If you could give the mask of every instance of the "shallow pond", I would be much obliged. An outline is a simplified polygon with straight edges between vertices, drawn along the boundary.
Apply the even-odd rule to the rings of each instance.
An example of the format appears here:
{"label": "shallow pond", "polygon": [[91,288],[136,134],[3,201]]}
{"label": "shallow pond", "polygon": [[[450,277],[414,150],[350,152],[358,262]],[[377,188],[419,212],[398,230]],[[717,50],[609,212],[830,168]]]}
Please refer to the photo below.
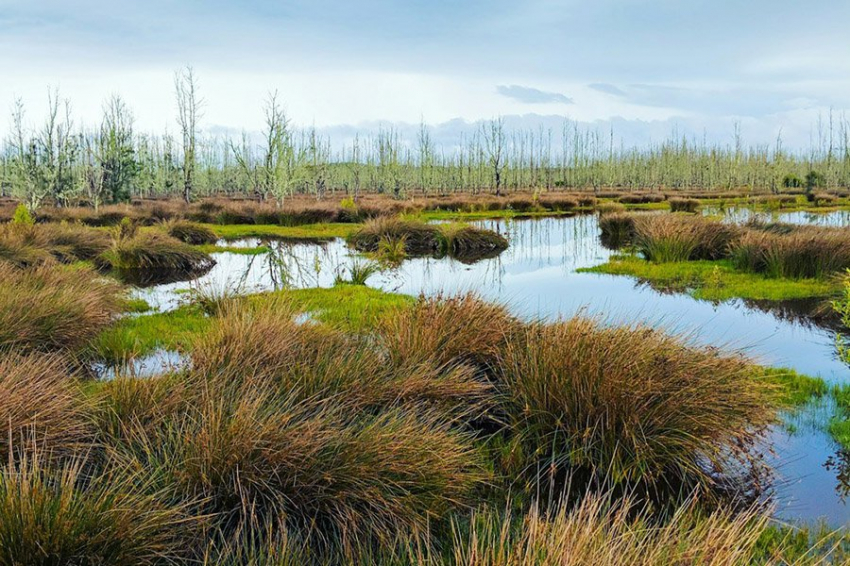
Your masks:
{"label": "shallow pond", "polygon": [[[449,259],[410,259],[398,268],[371,276],[369,286],[415,295],[475,291],[484,298],[504,303],[521,316],[554,318],[583,312],[613,322],[646,322],[686,336],[692,341],[744,352],[765,365],[788,367],[835,383],[850,382],[850,370],[836,358],[833,332],[793,314],[794,308],[775,310],[737,300],[719,304],[695,300],[684,294],[661,293],[628,277],[580,273],[575,270],[605,262],[612,252],[600,245],[597,216],[586,215],[563,218],[483,221],[477,224],[501,232],[510,239],[510,248],[498,257],[469,265]],[[779,477],[775,489],[778,516],[785,519],[811,521],[822,518],[835,525],[850,525],[850,508],[843,499],[846,458],[817,424],[830,417],[814,406],[795,416],[793,426],[777,427],[769,436],[775,453],[770,457]],[[216,254],[217,266],[193,283],[174,283],[137,291],[147,301],[163,311],[175,307],[192,287],[252,292],[285,287],[333,286],[335,276],[360,259],[339,240],[320,245],[272,243],[270,253],[256,255]],[[777,221],[850,226],[850,214],[842,212],[815,216],[798,213],[773,215]],[[737,210],[725,211],[730,221],[746,221],[747,213]],[[260,241],[244,241],[242,245],[255,247]]]}

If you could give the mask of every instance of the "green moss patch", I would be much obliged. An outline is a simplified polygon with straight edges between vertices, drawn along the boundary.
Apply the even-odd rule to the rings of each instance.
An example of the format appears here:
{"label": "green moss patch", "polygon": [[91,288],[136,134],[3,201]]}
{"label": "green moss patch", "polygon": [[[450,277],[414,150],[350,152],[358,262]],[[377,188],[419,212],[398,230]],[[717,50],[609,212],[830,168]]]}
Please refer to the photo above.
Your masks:
{"label": "green moss patch", "polygon": [[248,238],[265,238],[281,240],[304,241],[325,241],[337,238],[344,238],[360,226],[358,224],[344,223],[318,223],[295,226],[263,225],[244,224],[240,225],[215,225],[209,224],[205,226],[213,230],[219,238],[226,240],[236,240]]}
{"label": "green moss patch", "polygon": [[593,273],[632,276],[655,287],[673,291],[685,292],[697,299],[713,301],[724,301],[734,298],[776,301],[834,296],[838,289],[836,283],[828,280],[769,278],[761,275],[736,271],[728,260],[657,263],[649,262],[635,256],[615,256],[607,263],[578,271]]}

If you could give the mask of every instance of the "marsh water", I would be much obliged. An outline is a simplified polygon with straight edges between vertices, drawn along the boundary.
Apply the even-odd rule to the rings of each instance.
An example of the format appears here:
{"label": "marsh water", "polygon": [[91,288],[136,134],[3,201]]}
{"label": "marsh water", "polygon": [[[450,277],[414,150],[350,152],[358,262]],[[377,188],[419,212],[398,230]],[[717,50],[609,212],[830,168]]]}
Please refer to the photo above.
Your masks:
{"label": "marsh water", "polygon": [[[597,217],[591,214],[569,217],[520,220],[492,220],[476,223],[504,234],[510,240],[510,248],[498,257],[468,264],[450,259],[409,259],[396,268],[373,275],[367,283],[374,288],[416,295],[473,291],[487,299],[503,303],[522,317],[558,318],[583,313],[613,323],[644,323],[668,329],[695,343],[708,344],[744,353],[765,365],[789,368],[836,383],[850,382],[850,369],[836,357],[834,329],[807,316],[813,304],[764,305],[735,300],[718,304],[694,300],[685,293],[663,293],[628,277],[581,273],[577,270],[604,263],[613,252],[600,245]],[[845,502],[850,457],[842,453],[823,429],[832,409],[825,404],[809,406],[786,418],[785,424],[775,427],[768,436],[769,458],[776,471],[774,494],[777,517],[791,521],[825,521],[834,526],[850,525],[850,503]],[[161,311],[177,307],[191,288],[225,289],[245,293],[287,287],[328,287],[355,262],[364,261],[341,240],[320,244],[265,243],[271,251],[256,255],[228,253],[215,254],[216,266],[204,276],[192,282],[174,283],[138,290],[139,295]],[[850,213],[840,212],[821,215],[795,213],[774,215],[773,220],[804,224],[850,225]],[[725,211],[727,220],[738,222],[749,219],[749,211]],[[254,248],[261,242],[247,239],[238,244]]]}

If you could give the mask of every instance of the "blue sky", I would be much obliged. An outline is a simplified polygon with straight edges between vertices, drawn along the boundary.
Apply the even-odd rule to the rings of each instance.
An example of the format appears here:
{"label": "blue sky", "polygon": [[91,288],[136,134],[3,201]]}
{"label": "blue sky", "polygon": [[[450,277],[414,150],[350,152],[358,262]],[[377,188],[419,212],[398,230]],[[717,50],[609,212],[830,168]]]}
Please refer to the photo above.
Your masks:
{"label": "blue sky", "polygon": [[[819,115],[850,109],[850,2],[839,0],[737,0],[629,0],[424,1],[392,2],[385,0],[242,1],[150,0],[143,2],[92,0],[0,0],[0,108],[9,108],[15,96],[23,97],[33,121],[42,113],[49,84],[71,99],[78,121],[95,123],[104,97],[116,91],[133,107],[140,130],[173,128],[173,70],[188,63],[196,67],[207,104],[203,124],[211,129],[259,129],[263,99],[270,90],[278,90],[294,122],[338,131],[384,123],[416,124],[420,119],[449,129],[498,115],[517,116],[512,123],[534,125],[564,117],[606,128],[613,122],[625,138],[648,139],[678,129],[728,140],[737,121],[750,141],[771,142],[780,130],[788,143],[804,146]],[[8,118],[0,113],[0,129]]]}

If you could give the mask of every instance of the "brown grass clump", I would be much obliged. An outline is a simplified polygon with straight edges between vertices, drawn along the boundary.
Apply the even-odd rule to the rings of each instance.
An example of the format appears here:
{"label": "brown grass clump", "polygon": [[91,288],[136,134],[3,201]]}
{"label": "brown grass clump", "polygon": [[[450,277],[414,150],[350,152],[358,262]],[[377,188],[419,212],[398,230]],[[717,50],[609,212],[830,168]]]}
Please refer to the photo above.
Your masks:
{"label": "brown grass clump", "polygon": [[141,379],[132,377],[119,376],[105,383],[99,388],[94,398],[94,407],[93,416],[99,431],[109,442],[113,443],[130,438],[140,430],[150,433],[163,427],[167,421],[180,413],[194,397],[190,389],[192,382],[179,373]]}
{"label": "brown grass clump", "polygon": [[740,233],[740,229],[734,226],[697,217],[689,217],[678,215],[648,215],[635,218],[635,236],[634,241],[638,249],[646,259],[656,262],[671,262],[695,260],[715,260],[728,256],[730,247]]}
{"label": "brown grass clump", "polygon": [[86,403],[78,385],[68,373],[65,360],[57,355],[32,355],[7,354],[0,354],[0,451],[7,459],[9,454],[19,455],[28,447],[38,447],[50,455],[67,455],[88,445],[91,441],[93,432],[88,420]]}
{"label": "brown grass clump", "polygon": [[773,421],[772,386],[754,376],[748,361],[742,358],[722,355],[711,349],[692,348],[659,331],[640,326],[606,327],[591,319],[577,318],[554,324],[531,324],[520,338],[509,342],[501,365],[501,380],[512,422],[526,458],[527,470],[547,472],[553,469],[581,470],[589,480],[601,484],[627,485],[645,493],[653,501],[663,501],[672,494],[687,493],[698,487],[709,493],[740,474],[740,464],[729,459],[734,454],[749,462],[760,430]]}
{"label": "brown grass clump", "polygon": [[600,216],[599,221],[599,226],[601,230],[601,241],[606,248],[613,249],[619,249],[634,242],[635,232],[635,215],[623,213],[612,213]]}
{"label": "brown grass clump", "polygon": [[[468,530],[455,526],[456,542],[452,549],[452,563],[473,566],[582,566],[589,565],[622,566],[665,566],[672,565],[729,566],[755,563],[760,551],[760,537],[769,527],[768,515],[756,508],[740,513],[720,510],[706,516],[691,502],[677,510],[669,520],[659,524],[649,511],[627,500],[613,500],[609,497],[588,494],[575,506],[559,505],[554,512],[544,513],[535,506],[518,521],[510,513],[502,514],[486,511],[476,513]],[[821,563],[813,558],[812,563]]]}
{"label": "brown grass clump", "polygon": [[217,524],[227,529],[254,519],[286,524],[306,534],[317,527],[316,540],[320,546],[331,540],[351,545],[360,541],[390,542],[400,535],[423,532],[431,519],[439,518],[466,500],[483,476],[468,438],[433,417],[406,410],[348,416],[342,399],[339,404],[298,400],[257,387],[240,390],[239,395],[223,396],[211,388],[203,391],[197,403],[158,432],[135,441],[133,466],[156,469],[159,477],[175,493],[189,501],[200,501],[199,513],[214,513]]}
{"label": "brown grass clump", "polygon": [[440,233],[437,226],[418,221],[409,221],[398,218],[379,218],[369,221],[359,230],[349,237],[349,241],[357,250],[373,252],[377,250],[382,239],[395,241],[404,239],[407,254],[431,254],[440,250]]}
{"label": "brown grass clump", "polygon": [[67,263],[91,260],[109,247],[109,236],[101,231],[79,225],[63,224],[42,224],[31,226],[9,224],[0,227],[0,258],[19,267],[27,267],[47,263],[52,259]]}
{"label": "brown grass clump", "polygon": [[392,362],[397,366],[417,362],[433,361],[439,365],[469,363],[478,366],[488,366],[494,363],[507,340],[521,327],[521,323],[509,314],[503,306],[486,302],[471,294],[450,297],[420,298],[414,305],[400,310],[394,315],[380,321],[377,330]]}
{"label": "brown grass clump", "polygon": [[70,269],[45,266],[27,270],[22,270],[0,263],[0,350],[23,352],[76,350],[84,346],[109,324],[120,309],[121,301],[120,286],[86,269]]}
{"label": "brown grass clump", "polygon": [[769,229],[750,230],[737,240],[731,250],[732,261],[738,269],[765,274],[770,277],[805,278],[823,278],[850,268],[850,230],[843,228],[798,227],[794,228],[784,228],[780,226],[775,226]]}
{"label": "brown grass clump", "polygon": [[135,232],[131,230],[126,234],[116,234],[110,248],[98,256],[96,263],[100,269],[113,269],[127,281],[140,284],[178,280],[204,273],[213,267],[215,262],[209,255],[168,235],[157,232]]}
{"label": "brown grass clump", "polygon": [[215,244],[218,240],[218,237],[213,231],[206,227],[193,222],[183,221],[175,221],[167,224],[167,231],[170,236],[178,240],[191,245]]}
{"label": "brown grass clump", "polygon": [[429,255],[448,255],[464,261],[473,261],[484,258],[496,256],[508,247],[508,241],[497,232],[463,224],[428,224],[415,220],[406,220],[399,218],[379,218],[369,221],[359,230],[349,236],[348,243],[359,251],[378,252],[399,242],[404,242],[405,254],[414,256]]}
{"label": "brown grass clump", "polygon": [[664,194],[656,193],[638,193],[634,194],[627,194],[619,197],[618,202],[625,204],[642,204],[663,202],[666,198]]}
{"label": "brown grass clump", "polygon": [[199,520],[187,518],[183,506],[163,506],[153,476],[146,476],[143,470],[115,469],[92,476],[87,461],[81,459],[54,466],[46,463],[36,453],[0,468],[0,564],[10,565],[75,564],[107,564],[119,566],[139,566],[173,563],[189,554],[189,533]]}
{"label": "brown grass clump", "polygon": [[487,230],[464,224],[445,224],[439,225],[442,242],[441,247],[443,253],[460,260],[477,260],[488,257],[495,257],[508,247],[508,240],[503,236],[491,230]]}
{"label": "brown grass clump", "polygon": [[548,210],[557,211],[571,211],[579,206],[578,198],[572,195],[545,194],[540,197],[539,205]]}
{"label": "brown grass clump", "polygon": [[670,208],[672,212],[677,212],[696,213],[700,205],[700,201],[696,199],[678,198],[671,198],[669,201]]}
{"label": "brown grass clump", "polygon": [[362,410],[369,407],[390,407],[409,403],[424,407],[439,407],[451,413],[455,408],[468,413],[479,403],[487,389],[486,385],[474,377],[468,368],[427,359],[411,359],[388,367],[382,349],[373,344],[316,324],[298,324],[293,319],[294,311],[286,301],[270,299],[250,309],[234,304],[225,309],[214,327],[198,342],[193,351],[194,374],[216,384],[222,391],[252,387],[272,388],[288,395],[306,399],[344,399],[349,410]]}

